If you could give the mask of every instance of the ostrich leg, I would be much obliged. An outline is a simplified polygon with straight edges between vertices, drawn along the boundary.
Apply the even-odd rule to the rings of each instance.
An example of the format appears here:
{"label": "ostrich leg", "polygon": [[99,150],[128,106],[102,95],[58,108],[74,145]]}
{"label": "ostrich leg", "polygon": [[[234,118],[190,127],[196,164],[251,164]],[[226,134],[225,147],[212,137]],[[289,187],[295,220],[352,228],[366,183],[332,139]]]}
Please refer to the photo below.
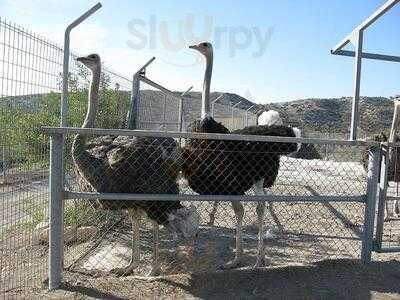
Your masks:
{"label": "ostrich leg", "polygon": [[159,258],[159,226],[156,221],[152,221],[153,229],[153,260],[151,269],[149,273],[148,272],[148,276],[155,276],[159,275],[160,271]]}
{"label": "ostrich leg", "polygon": [[218,206],[218,202],[214,200],[212,210],[209,216],[210,218],[208,224],[209,226],[213,226],[215,221],[215,215],[217,211]]}
{"label": "ostrich leg", "polygon": [[131,259],[129,265],[125,267],[112,269],[111,272],[119,276],[123,276],[131,274],[138,265],[140,260],[140,249],[139,245],[140,241],[140,221],[142,216],[142,212],[138,209],[130,208],[128,212],[132,226],[132,242],[131,246],[132,248]]}
{"label": "ostrich leg", "polygon": [[[256,262],[254,266],[254,268],[259,268],[265,265],[265,249],[264,242],[265,230],[264,223],[265,209],[266,205],[265,201],[259,201],[257,204],[257,208],[256,208],[258,228],[259,228],[258,233],[258,249]],[[264,191],[263,185],[263,181],[260,181],[255,184],[253,188],[256,195],[263,195],[267,194]]]}
{"label": "ostrich leg", "polygon": [[234,201],[233,200],[232,205],[236,218],[236,249],[235,258],[231,261],[227,263],[222,266],[223,269],[230,269],[234,268],[238,266],[242,263],[243,255],[242,233],[242,226],[244,211],[243,205],[239,202],[238,201]]}

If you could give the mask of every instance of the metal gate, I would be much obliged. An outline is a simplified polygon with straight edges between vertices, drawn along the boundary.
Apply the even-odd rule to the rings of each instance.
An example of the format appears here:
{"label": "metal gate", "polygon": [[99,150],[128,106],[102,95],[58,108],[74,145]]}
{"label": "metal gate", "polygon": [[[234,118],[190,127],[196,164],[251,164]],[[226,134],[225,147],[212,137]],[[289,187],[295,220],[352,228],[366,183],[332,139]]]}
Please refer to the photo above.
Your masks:
{"label": "metal gate", "polygon": [[400,202],[400,187],[398,177],[398,157],[400,147],[396,146],[392,147],[393,155],[393,167],[389,169],[389,147],[383,144],[382,148],[380,180],[379,183],[377,212],[376,219],[377,217],[374,245],[374,251],[378,253],[389,253],[400,252],[400,220],[399,216]]}

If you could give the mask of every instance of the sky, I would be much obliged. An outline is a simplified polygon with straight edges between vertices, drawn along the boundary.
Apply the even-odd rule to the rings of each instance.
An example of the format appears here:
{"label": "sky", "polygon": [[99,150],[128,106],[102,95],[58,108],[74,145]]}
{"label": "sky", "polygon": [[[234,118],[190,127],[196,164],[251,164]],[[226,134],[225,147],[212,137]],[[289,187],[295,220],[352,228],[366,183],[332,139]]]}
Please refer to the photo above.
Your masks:
{"label": "sky", "polygon": [[[333,1],[317,0],[255,0],[185,1],[173,0],[165,1],[103,0],[101,9],[73,31],[71,37],[71,49],[78,54],[98,53],[107,66],[129,77],[151,57],[155,56],[156,60],[147,70],[147,77],[172,90],[184,90],[193,85],[195,90],[201,90],[204,67],[204,62],[198,54],[186,46],[204,39],[214,44],[214,65],[211,91],[236,93],[258,103],[280,102],[306,98],[322,98],[351,96],[353,88],[354,58],[330,55],[330,50],[386,0],[337,0]],[[0,0],[0,16],[25,27],[62,45],[64,30],[68,24],[98,2],[90,0]],[[400,94],[400,63],[395,63],[363,60],[361,92],[362,96],[391,96]],[[400,3],[365,31],[364,51],[400,55]]]}

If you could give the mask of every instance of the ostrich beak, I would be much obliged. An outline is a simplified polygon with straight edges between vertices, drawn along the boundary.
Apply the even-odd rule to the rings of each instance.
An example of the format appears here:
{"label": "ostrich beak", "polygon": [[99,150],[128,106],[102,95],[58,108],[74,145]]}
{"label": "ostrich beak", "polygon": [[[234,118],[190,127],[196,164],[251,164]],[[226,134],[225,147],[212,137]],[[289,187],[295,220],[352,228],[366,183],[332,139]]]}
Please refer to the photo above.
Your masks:
{"label": "ostrich beak", "polygon": [[79,57],[75,59],[78,60],[76,61],[83,63],[86,61],[87,61],[87,57]]}
{"label": "ostrich beak", "polygon": [[192,49],[198,50],[199,48],[199,46],[197,45],[190,45],[189,48]]}

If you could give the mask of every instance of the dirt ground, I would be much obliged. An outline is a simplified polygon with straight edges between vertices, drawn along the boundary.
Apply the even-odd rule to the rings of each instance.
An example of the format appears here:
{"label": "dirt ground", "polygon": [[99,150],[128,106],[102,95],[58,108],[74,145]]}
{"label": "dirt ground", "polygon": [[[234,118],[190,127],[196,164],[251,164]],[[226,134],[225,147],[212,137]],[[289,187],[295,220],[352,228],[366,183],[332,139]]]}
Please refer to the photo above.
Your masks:
{"label": "dirt ground", "polygon": [[123,286],[120,279],[102,281],[94,280],[90,277],[81,277],[81,281],[76,281],[72,283],[68,281],[70,274],[65,274],[68,283],[63,285],[59,290],[52,292],[41,290],[34,291],[25,299],[159,299],[400,299],[400,260],[380,261],[364,266],[353,260],[327,260],[304,266],[291,266],[253,270],[246,269],[187,275],[177,275],[162,277],[154,281],[132,279],[128,277],[123,279]]}

